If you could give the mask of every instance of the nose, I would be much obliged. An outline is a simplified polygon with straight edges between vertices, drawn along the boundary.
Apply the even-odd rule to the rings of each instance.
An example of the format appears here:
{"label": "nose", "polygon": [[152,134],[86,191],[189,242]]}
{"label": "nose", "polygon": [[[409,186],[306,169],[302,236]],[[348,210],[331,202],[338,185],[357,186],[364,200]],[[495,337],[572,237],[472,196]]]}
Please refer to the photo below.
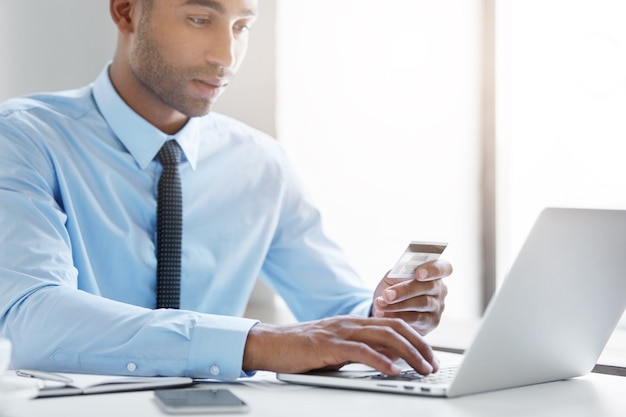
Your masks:
{"label": "nose", "polygon": [[238,43],[231,29],[222,28],[224,29],[219,30],[219,35],[211,40],[212,43],[211,48],[211,52],[207,58],[211,62],[218,65],[227,70],[231,70],[235,67],[237,60]]}

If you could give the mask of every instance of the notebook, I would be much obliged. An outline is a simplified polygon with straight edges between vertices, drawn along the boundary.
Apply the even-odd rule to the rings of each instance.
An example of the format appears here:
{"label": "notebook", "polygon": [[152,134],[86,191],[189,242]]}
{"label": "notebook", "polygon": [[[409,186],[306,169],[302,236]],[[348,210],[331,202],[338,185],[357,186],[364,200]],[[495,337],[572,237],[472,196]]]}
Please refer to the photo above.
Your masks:
{"label": "notebook", "polygon": [[[506,278],[488,306],[478,331],[457,367],[442,369],[436,374],[423,379],[386,377],[377,373],[349,366],[335,372],[314,372],[303,374],[277,374],[278,379],[288,382],[329,387],[347,388],[421,395],[452,397],[566,379],[584,375],[591,371],[626,307],[626,211],[614,210],[558,208],[546,208],[538,217]],[[442,379],[448,372],[452,375],[449,381],[428,381],[430,377]]]}
{"label": "notebook", "polygon": [[26,377],[39,383],[37,398],[62,396],[96,394],[169,388],[189,386],[194,383],[193,379],[188,377],[143,377],[62,373],[52,373],[33,370],[21,370],[16,370],[15,378]]}

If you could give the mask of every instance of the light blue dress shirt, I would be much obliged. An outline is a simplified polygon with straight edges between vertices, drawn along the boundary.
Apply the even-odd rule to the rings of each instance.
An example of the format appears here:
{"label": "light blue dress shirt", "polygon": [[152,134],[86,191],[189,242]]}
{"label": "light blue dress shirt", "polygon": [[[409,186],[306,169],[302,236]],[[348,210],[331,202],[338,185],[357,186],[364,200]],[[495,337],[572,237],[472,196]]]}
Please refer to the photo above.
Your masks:
{"label": "light blue dress shirt", "polygon": [[126,105],[113,88],[106,68],[93,85],[78,90],[13,99],[0,106],[0,334],[15,344],[12,366],[62,371],[141,375],[183,375],[231,380],[242,375],[242,357],[247,334],[256,321],[241,317],[256,279],[260,276],[283,297],[299,321],[349,313],[367,316],[372,296],[339,250],[322,231],[319,213],[301,188],[280,146],[272,137],[216,112],[190,121],[175,137],[185,153],[181,165],[184,213],[181,296],[181,310],[154,310],[156,277],[155,227],[156,221],[156,188],[161,168],[155,157],[163,143],[172,138],[155,128]]}

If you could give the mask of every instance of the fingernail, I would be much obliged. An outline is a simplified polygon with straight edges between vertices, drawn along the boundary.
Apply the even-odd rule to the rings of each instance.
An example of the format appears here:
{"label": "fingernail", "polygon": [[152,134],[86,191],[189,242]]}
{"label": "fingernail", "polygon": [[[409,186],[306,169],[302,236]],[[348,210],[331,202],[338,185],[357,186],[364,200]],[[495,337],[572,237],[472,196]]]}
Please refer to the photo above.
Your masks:
{"label": "fingernail", "polygon": [[418,269],[418,276],[420,279],[424,279],[428,277],[428,271],[425,269]]}
{"label": "fingernail", "polygon": [[391,289],[387,289],[384,291],[385,297],[388,301],[392,301],[396,299],[397,295],[397,293],[395,290]]}
{"label": "fingernail", "polygon": [[377,305],[382,308],[386,307],[388,305],[384,298],[385,297],[377,297],[376,300]]}
{"label": "fingernail", "polygon": [[393,364],[392,367],[392,375],[399,375],[401,373],[402,369],[402,368],[395,364]]}

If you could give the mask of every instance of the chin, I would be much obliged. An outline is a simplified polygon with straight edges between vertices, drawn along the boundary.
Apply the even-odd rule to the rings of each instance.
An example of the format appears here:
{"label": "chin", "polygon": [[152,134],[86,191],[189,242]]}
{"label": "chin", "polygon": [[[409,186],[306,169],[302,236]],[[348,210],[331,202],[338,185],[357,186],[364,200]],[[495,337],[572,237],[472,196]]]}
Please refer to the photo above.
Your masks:
{"label": "chin", "polygon": [[209,105],[211,106],[197,107],[180,110],[179,111],[186,116],[191,118],[194,117],[200,117],[205,116],[210,113],[213,109],[214,105]]}

